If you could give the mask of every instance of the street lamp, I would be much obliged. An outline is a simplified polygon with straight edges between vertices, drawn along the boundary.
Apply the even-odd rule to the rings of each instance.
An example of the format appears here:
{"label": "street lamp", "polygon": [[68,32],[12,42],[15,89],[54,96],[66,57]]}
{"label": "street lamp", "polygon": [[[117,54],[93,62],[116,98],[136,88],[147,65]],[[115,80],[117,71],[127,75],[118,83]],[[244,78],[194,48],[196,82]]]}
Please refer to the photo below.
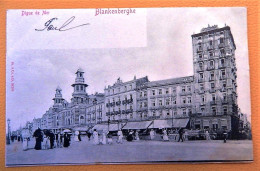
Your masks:
{"label": "street lamp", "polygon": [[5,143],[10,144],[10,119],[9,118],[7,119],[8,129],[7,142]]}

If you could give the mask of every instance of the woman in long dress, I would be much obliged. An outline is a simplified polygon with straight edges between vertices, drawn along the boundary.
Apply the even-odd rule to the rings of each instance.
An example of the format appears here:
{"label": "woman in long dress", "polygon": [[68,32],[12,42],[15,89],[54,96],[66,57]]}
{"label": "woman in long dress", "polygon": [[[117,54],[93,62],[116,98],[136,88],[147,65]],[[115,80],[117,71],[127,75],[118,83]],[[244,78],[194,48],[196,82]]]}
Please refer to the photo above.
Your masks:
{"label": "woman in long dress", "polygon": [[99,144],[99,140],[98,133],[96,130],[97,129],[94,129],[93,136],[93,143],[94,145],[98,145]]}
{"label": "woman in long dress", "polygon": [[169,141],[169,140],[166,129],[164,129],[163,132],[163,140],[165,141]]}
{"label": "woman in long dress", "polygon": [[107,137],[106,139],[107,134],[105,130],[103,130],[102,137],[102,143],[104,146],[107,142]]}
{"label": "woman in long dress", "polygon": [[121,130],[119,130],[118,133],[118,143],[121,143],[122,145],[123,134]]}
{"label": "woman in long dress", "polygon": [[136,141],[139,141],[140,140],[138,131],[136,131],[135,134]]}
{"label": "woman in long dress", "polygon": [[155,133],[153,129],[151,129],[150,133],[150,137],[152,141],[153,140],[155,136]]}
{"label": "woman in long dress", "polygon": [[33,137],[35,137],[36,141],[35,148],[34,146],[35,150],[41,150],[41,146],[42,138],[43,136],[41,135],[43,135],[41,129],[39,128],[34,132]]}
{"label": "woman in long dress", "polygon": [[75,131],[74,141],[77,142],[79,142],[79,137],[78,139],[79,131]]}
{"label": "woman in long dress", "polygon": [[42,145],[42,149],[48,149],[48,143],[47,140],[48,142],[48,137],[44,134]]}
{"label": "woman in long dress", "polygon": [[65,132],[64,137],[64,147],[69,147],[70,143],[70,137],[67,132]]}

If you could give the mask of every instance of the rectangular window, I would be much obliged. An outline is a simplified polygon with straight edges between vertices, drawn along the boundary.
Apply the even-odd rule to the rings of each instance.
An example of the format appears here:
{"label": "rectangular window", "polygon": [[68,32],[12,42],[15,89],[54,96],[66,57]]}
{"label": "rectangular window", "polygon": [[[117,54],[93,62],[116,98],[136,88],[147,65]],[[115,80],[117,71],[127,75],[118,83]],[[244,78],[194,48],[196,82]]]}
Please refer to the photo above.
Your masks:
{"label": "rectangular window", "polygon": [[200,90],[203,91],[204,91],[204,84],[200,84]]}
{"label": "rectangular window", "polygon": [[202,58],[202,54],[198,54],[199,58],[201,59]]}
{"label": "rectangular window", "polygon": [[214,80],[214,71],[210,73],[210,80]]}
{"label": "rectangular window", "polygon": [[220,43],[224,43],[224,38],[221,37],[220,39]]}
{"label": "rectangular window", "polygon": [[152,101],[152,106],[155,106],[155,101]]}
{"label": "rectangular window", "polygon": [[156,112],[154,110],[153,113],[152,113],[154,117],[156,116]]}
{"label": "rectangular window", "polygon": [[174,115],[176,116],[177,115],[177,111],[175,109],[174,111]]}
{"label": "rectangular window", "polygon": [[154,97],[155,93],[155,90],[152,90],[152,94]]}
{"label": "rectangular window", "polygon": [[165,93],[168,94],[169,94],[169,88],[166,88]]}
{"label": "rectangular window", "polygon": [[205,96],[203,94],[201,97],[202,102],[204,103],[205,101]]}
{"label": "rectangular window", "polygon": [[184,96],[182,99],[182,103],[185,104],[186,102],[186,98]]}
{"label": "rectangular window", "polygon": [[226,75],[225,70],[221,70],[221,75],[224,77]]}
{"label": "rectangular window", "polygon": [[143,95],[142,91],[141,93],[140,91],[140,97],[144,96]]}
{"label": "rectangular window", "polygon": [[176,104],[176,98],[172,98],[173,105],[174,104]]}
{"label": "rectangular window", "polygon": [[203,73],[199,73],[200,77],[200,79],[203,79]]}
{"label": "rectangular window", "polygon": [[186,109],[182,109],[183,115],[186,115]]}
{"label": "rectangular window", "polygon": [[214,89],[215,87],[215,83],[211,83],[211,89]]}
{"label": "rectangular window", "polygon": [[162,106],[162,100],[159,100],[159,106]]}
{"label": "rectangular window", "polygon": [[187,91],[190,92],[191,92],[191,86],[187,86]]}
{"label": "rectangular window", "polygon": [[159,94],[162,94],[162,89],[159,89]]}
{"label": "rectangular window", "polygon": [[216,115],[216,107],[212,107],[212,111],[213,115]]}
{"label": "rectangular window", "polygon": [[175,94],[176,92],[176,88],[174,86],[172,89],[172,93]]}
{"label": "rectangular window", "polygon": [[170,105],[170,99],[166,99],[166,105]]}
{"label": "rectangular window", "polygon": [[186,88],[185,90],[185,86],[182,86],[182,92],[185,92]]}
{"label": "rectangular window", "polygon": [[227,115],[228,111],[227,110],[227,106],[223,106],[223,114],[226,115]]}
{"label": "rectangular window", "polygon": [[144,97],[147,97],[147,91],[144,91]]}
{"label": "rectangular window", "polygon": [[188,97],[187,100],[188,103],[191,103],[191,97]]}
{"label": "rectangular window", "polygon": [[205,110],[205,108],[203,106],[201,109],[202,114]]}
{"label": "rectangular window", "polygon": [[209,42],[210,47],[212,44],[213,46],[213,41],[211,39]]}
{"label": "rectangular window", "polygon": [[226,101],[227,100],[227,96],[226,93],[223,93],[223,100]]}
{"label": "rectangular window", "polygon": [[213,57],[213,52],[209,52],[209,56],[212,57]]}
{"label": "rectangular window", "polygon": [[215,102],[216,98],[215,94],[212,94],[212,101]]}

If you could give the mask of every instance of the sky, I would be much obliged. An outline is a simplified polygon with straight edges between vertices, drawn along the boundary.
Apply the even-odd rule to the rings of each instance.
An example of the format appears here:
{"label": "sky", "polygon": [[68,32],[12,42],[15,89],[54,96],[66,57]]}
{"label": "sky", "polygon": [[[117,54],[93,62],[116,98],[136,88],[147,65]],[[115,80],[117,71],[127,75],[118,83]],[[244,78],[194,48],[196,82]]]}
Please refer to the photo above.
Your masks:
{"label": "sky", "polygon": [[[250,120],[251,116],[248,53],[247,30],[246,8],[150,8],[148,9],[136,9],[136,14],[94,16],[95,10],[83,10],[73,13],[78,19],[76,25],[86,21],[83,14],[89,17],[90,26],[64,33],[50,32],[37,33],[31,28],[41,27],[42,23],[51,17],[66,15],[67,18],[75,10],[50,10],[50,16],[31,16],[24,17],[19,16],[22,11],[8,11],[7,20],[7,59],[6,66],[7,70],[6,85],[6,116],[11,119],[11,129],[14,130],[24,125],[28,121],[32,121],[34,117],[41,117],[53,104],[52,98],[54,97],[56,87],[61,86],[63,97],[70,102],[73,90],[71,86],[75,80],[75,73],[78,68],[82,68],[85,72],[85,82],[89,85],[86,93],[104,92],[105,86],[114,84],[119,76],[124,81],[132,80],[134,76],[138,78],[146,76],[152,81],[193,75],[192,47],[191,34],[199,33],[202,28],[211,25],[218,25],[218,27],[230,26],[236,45],[236,55],[238,91],[238,104],[242,112],[247,114]],[[14,62],[14,77],[15,89],[11,92],[11,62]]]}

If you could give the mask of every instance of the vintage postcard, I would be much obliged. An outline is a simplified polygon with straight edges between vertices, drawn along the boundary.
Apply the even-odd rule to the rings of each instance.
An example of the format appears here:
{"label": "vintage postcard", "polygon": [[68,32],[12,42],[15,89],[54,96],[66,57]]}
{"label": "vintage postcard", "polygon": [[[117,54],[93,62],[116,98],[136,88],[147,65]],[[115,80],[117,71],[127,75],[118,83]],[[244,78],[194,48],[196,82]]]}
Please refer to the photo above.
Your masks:
{"label": "vintage postcard", "polygon": [[247,33],[247,9],[240,7],[224,7],[222,8],[133,8],[77,9],[20,9],[7,11],[6,95],[6,166],[65,165],[136,163],[203,162],[253,162],[253,151],[251,129],[251,113]]}

